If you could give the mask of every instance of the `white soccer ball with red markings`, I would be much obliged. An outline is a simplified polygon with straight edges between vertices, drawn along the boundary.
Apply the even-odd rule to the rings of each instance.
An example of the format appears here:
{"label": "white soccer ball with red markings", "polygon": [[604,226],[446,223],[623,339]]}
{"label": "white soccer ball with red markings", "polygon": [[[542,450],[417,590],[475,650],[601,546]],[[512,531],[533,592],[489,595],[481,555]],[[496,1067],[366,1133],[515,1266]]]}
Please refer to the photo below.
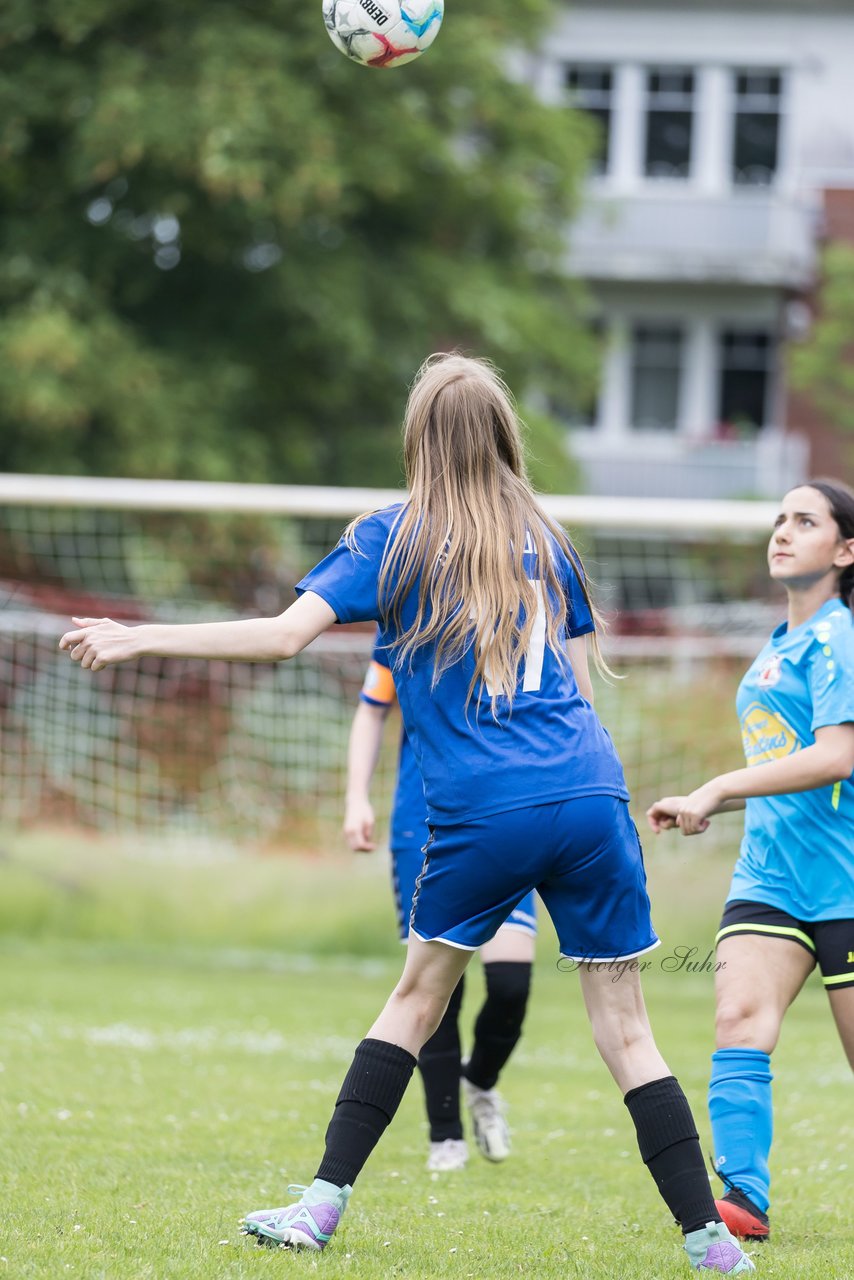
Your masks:
{"label": "white soccer ball with red markings", "polygon": [[323,17],[329,36],[338,49],[349,58],[365,66],[376,67],[400,66],[417,58],[431,46],[440,28],[444,10],[444,0],[323,0]]}

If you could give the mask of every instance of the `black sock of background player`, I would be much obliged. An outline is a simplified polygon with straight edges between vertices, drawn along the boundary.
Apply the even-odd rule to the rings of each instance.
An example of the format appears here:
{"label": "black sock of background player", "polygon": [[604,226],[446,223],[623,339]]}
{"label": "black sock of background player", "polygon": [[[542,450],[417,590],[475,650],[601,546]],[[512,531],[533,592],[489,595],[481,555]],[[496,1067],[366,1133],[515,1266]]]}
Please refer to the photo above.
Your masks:
{"label": "black sock of background player", "polygon": [[435,1033],[424,1045],[418,1059],[418,1065],[423,1081],[431,1142],[463,1138],[460,1105],[461,1048],[459,1030],[459,1015],[464,989],[464,976],[452,994],[445,1014]]}
{"label": "black sock of background player", "polygon": [[494,1087],[502,1070],[520,1037],[529,997],[532,965],[526,962],[496,961],[483,964],[487,994],[475,1024],[475,1036],[471,1056],[464,1070],[465,1078],[479,1088],[487,1090]]}

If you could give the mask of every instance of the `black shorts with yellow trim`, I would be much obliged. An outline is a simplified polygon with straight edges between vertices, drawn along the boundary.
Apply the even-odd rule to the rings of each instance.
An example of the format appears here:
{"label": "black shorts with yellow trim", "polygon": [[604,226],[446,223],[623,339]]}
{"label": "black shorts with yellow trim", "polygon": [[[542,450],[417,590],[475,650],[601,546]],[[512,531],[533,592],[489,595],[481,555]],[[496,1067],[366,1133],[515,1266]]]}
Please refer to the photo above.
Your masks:
{"label": "black shorts with yellow trim", "polygon": [[734,900],[726,903],[716,939],[716,945],[725,938],[738,934],[778,938],[796,943],[809,952],[819,967],[825,987],[830,991],[854,986],[854,919],[837,919],[808,922],[798,919],[775,907],[762,903],[745,900]]}

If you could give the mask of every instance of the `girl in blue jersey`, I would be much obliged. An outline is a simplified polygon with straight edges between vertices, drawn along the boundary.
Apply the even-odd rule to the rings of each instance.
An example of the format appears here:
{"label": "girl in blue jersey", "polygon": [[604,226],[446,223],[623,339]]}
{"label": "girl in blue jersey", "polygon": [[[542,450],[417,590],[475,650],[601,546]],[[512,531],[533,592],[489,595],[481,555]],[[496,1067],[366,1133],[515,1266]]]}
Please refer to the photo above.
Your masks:
{"label": "girl in blue jersey", "polygon": [[[503,1100],[496,1089],[498,1078],[520,1038],[528,1000],[537,929],[535,896],[532,891],[518,904],[493,938],[480,949],[487,995],[475,1021],[473,1046],[468,1061],[463,1064],[459,1022],[465,978],[461,977],[439,1026],[418,1055],[430,1132],[428,1170],[440,1172],[462,1169],[469,1158],[460,1111],[461,1085],[478,1149],[489,1161],[500,1162],[509,1155],[510,1141]],[[367,672],[350,735],[344,832],[353,850],[368,851],[375,848],[375,817],[369,789],[379,754],[387,715],[397,698],[387,650],[377,645]],[[423,849],[429,837],[422,780],[405,729],[401,732],[396,783],[390,825],[393,883],[400,936],[406,942],[415,887],[424,860]]]}
{"label": "girl in blue jersey", "polygon": [[769,1157],[772,1135],[771,1054],[777,1042],[783,1016],[816,964],[820,969],[846,1055],[854,1068],[854,626],[854,493],[837,482],[815,481],[792,490],[785,496],[767,549],[771,577],[786,588],[789,618],[776,629],[742,680],[736,701],[748,767],[712,779],[689,795],[665,797],[650,807],[647,818],[656,832],[678,826],[686,836],[705,831],[713,814],[745,808],[745,832],[718,934],[716,1050],[712,1058],[709,1105],[718,1172],[729,1190],[717,1207],[732,1231],[746,1238],[768,1237]]}
{"label": "girl in blue jersey", "polygon": [[619,1087],[636,1128],[641,1155],[682,1232],[693,1269],[739,1275],[754,1268],[717,1215],[687,1099],[655,1046],[634,965],[625,964],[619,982],[612,967],[655,948],[641,852],[619,759],[592,706],[586,646],[595,621],[578,558],[564,532],[540,508],[526,478],[519,422],[508,389],[488,365],[455,355],[428,360],[412,387],[403,426],[408,499],[355,521],[335,550],[298,584],[300,599],[279,617],[246,621],[128,628],[106,620],[80,619],[60,644],[91,670],[143,654],[272,661],[293,656],[334,622],[375,620],[392,665],[404,723],[422,778],[431,833],[412,911],[404,973],[355,1055],[337,1099],[316,1177],[295,1205],[249,1214],[245,1228],[260,1239],[320,1251],[337,1227],[356,1178],[397,1110],[423,1045],[435,1031],[473,952],[491,938],[526,894],[536,887],[554,922],[562,953],[576,961],[596,1044]]}

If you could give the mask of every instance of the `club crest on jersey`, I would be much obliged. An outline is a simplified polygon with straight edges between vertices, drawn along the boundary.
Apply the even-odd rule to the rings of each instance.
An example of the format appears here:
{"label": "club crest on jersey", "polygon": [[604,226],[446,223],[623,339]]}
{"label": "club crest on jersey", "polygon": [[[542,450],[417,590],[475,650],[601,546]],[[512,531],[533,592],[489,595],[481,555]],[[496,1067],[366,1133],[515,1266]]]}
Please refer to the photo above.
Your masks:
{"label": "club crest on jersey", "polygon": [[758,673],[757,683],[760,688],[770,688],[777,685],[781,677],[782,656],[773,654],[765,659]]}

